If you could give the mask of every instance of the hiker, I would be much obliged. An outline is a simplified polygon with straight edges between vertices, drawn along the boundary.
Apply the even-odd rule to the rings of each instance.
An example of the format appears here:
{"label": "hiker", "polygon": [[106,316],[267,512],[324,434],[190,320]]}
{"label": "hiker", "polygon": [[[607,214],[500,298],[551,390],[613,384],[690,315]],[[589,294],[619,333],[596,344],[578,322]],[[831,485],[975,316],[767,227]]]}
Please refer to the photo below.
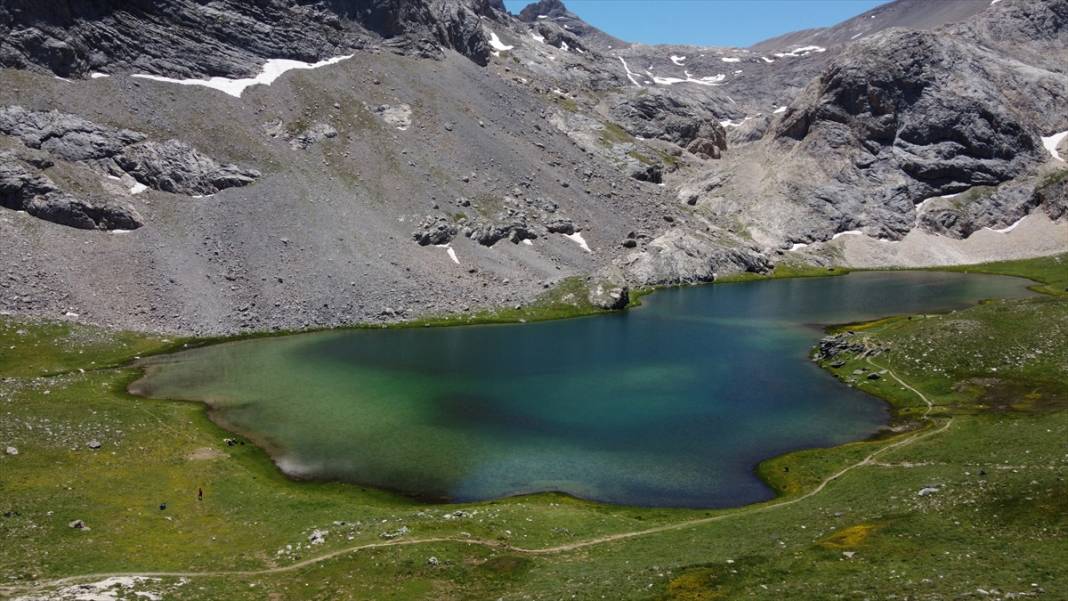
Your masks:
{"label": "hiker", "polygon": [[202,488],[198,487],[198,496],[197,494],[198,501],[202,501],[203,499],[203,492]]}

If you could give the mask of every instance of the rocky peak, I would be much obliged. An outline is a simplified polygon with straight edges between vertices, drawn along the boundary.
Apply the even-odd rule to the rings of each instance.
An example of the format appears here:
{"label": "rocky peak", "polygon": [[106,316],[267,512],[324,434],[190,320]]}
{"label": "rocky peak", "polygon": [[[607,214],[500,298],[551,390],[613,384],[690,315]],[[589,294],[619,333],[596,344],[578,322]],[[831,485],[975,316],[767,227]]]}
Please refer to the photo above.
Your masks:
{"label": "rocky peak", "polygon": [[519,14],[519,19],[526,22],[533,22],[537,20],[541,17],[553,18],[567,16],[571,16],[567,8],[561,0],[539,0],[538,2],[530,4],[523,8]]}

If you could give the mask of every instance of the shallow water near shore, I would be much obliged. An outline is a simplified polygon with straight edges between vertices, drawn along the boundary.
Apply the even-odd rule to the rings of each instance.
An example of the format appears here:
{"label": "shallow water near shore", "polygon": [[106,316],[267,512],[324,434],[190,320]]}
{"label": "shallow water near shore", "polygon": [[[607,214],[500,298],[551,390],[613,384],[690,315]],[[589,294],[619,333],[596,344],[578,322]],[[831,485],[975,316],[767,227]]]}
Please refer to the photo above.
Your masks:
{"label": "shallow water near shore", "polygon": [[880,272],[836,277],[765,281],[664,290],[644,299],[639,309],[590,318],[530,324],[436,328],[346,330],[246,340],[199,348],[145,361],[146,375],[130,389],[147,397],[206,401],[215,420],[264,444],[284,472],[299,477],[342,480],[387,489],[430,500],[471,501],[555,490],[603,502],[645,506],[721,507],[767,500],[773,492],[753,474],[758,462],[790,450],[834,445],[870,436],[889,419],[881,401],[841,384],[806,358],[809,350],[822,334],[822,324],[851,322],[895,314],[946,311],[985,299],[1027,296],[1027,280],[997,276],[928,272]]}

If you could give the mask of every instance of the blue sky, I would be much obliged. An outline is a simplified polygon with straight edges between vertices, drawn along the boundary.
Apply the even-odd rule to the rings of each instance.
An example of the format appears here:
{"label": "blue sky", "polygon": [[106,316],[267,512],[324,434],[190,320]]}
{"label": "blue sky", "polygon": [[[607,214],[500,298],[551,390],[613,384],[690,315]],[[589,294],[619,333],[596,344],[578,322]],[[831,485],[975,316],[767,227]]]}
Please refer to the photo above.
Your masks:
{"label": "blue sky", "polygon": [[[563,0],[568,8],[589,23],[623,40],[650,44],[665,43],[746,47],[765,39],[796,30],[832,25],[873,8],[888,0]],[[517,13],[530,2],[526,0],[504,0],[510,12]]]}

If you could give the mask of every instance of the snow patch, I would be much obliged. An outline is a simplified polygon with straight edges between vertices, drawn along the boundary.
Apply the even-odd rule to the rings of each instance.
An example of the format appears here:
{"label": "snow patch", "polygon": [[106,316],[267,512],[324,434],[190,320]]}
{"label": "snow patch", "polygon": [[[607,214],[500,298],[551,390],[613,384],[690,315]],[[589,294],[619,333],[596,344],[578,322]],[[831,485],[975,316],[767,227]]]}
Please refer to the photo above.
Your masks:
{"label": "snow patch", "polygon": [[540,43],[544,43],[546,42],[545,38],[536,32],[532,31],[530,35],[534,40],[540,42]]}
{"label": "snow patch", "polygon": [[532,240],[528,239],[523,239],[522,242],[525,245],[529,246],[533,246],[533,244]]}
{"label": "snow patch", "polygon": [[588,253],[592,253],[592,251],[585,240],[580,232],[576,232],[572,234],[564,234],[564,238],[565,237],[579,245],[582,249]]}
{"label": "snow patch", "polygon": [[770,64],[774,63],[776,61],[773,59],[771,59],[765,56],[762,56],[761,58],[765,63]]}
{"label": "snow patch", "polygon": [[623,57],[618,57],[624,67],[627,76],[634,85],[640,88],[643,87],[636,78],[635,76],[638,75],[630,70],[628,65]]}
{"label": "snow patch", "polygon": [[129,190],[130,195],[137,195],[142,193],[148,190],[148,186],[145,185],[140,182],[136,182]]}
{"label": "snow patch", "polygon": [[719,122],[721,126],[725,127],[739,127],[745,124],[749,120],[761,115],[758,114],[754,116],[748,116],[744,117],[741,121],[723,120]]}
{"label": "snow patch", "polygon": [[490,31],[490,38],[489,43],[492,48],[497,51],[506,51],[511,50],[515,47],[510,45],[505,45],[499,38],[496,33]]}
{"label": "snow patch", "polygon": [[773,114],[780,114],[786,112],[787,108],[786,106],[782,106],[777,108],[773,111]]}
{"label": "snow patch", "polygon": [[832,240],[834,240],[844,236],[863,235],[863,232],[859,230],[850,230],[848,231],[838,232],[832,236]]}
{"label": "snow patch", "polygon": [[670,59],[674,64],[678,66],[682,66],[687,57],[683,56],[671,55]]}
{"label": "snow patch", "polygon": [[1042,141],[1043,145],[1056,160],[1064,162],[1065,160],[1059,153],[1057,149],[1060,144],[1068,135],[1068,131],[1064,131],[1047,137],[1042,137]]}
{"label": "snow patch", "polygon": [[257,76],[250,78],[233,79],[222,77],[214,77],[207,79],[177,79],[148,74],[133,74],[132,77],[182,85],[204,86],[221,91],[232,96],[240,98],[247,88],[257,85],[270,85],[282,75],[290,70],[304,70],[315,69],[335,64],[355,56],[351,54],[331,58],[315,63],[308,63],[300,61],[285,59],[271,59],[266,62]]}
{"label": "snow patch", "polygon": [[993,232],[998,233],[1008,233],[1012,231],[1018,227],[1026,218],[1026,216],[1018,220],[1012,224],[1006,227],[998,229],[989,228],[989,227],[983,228]]}
{"label": "snow patch", "polygon": [[799,47],[787,52],[775,53],[773,55],[778,58],[793,57],[804,57],[814,53],[821,53],[826,51],[826,47],[812,46]]}
{"label": "snow patch", "polygon": [[445,244],[443,245],[436,245],[436,247],[445,249],[449,257],[452,261],[458,265],[461,264],[454,250],[451,246],[451,244]]}
{"label": "snow patch", "polygon": [[849,39],[854,40],[862,36],[866,32],[862,32],[854,35]]}
{"label": "snow patch", "polygon": [[806,243],[796,243],[791,246],[790,251],[796,251],[804,248],[810,245]]}
{"label": "snow patch", "polygon": [[93,72],[94,73],[90,73],[89,77],[92,79],[97,79],[106,78],[110,77],[110,75],[105,73]]}
{"label": "snow patch", "polygon": [[651,70],[646,72],[652,79],[654,83],[661,85],[672,85],[680,83],[692,83],[707,86],[716,86],[721,84],[726,78],[726,74],[718,74],[714,76],[710,76],[695,78],[687,71],[684,71],[685,79],[674,77],[663,77],[655,75]]}
{"label": "snow patch", "polygon": [[564,51],[570,51],[570,48],[566,41],[561,41],[561,44],[560,49]]}
{"label": "snow patch", "polygon": [[733,57],[721,57],[721,61],[725,63],[737,63],[741,61],[741,58]]}

